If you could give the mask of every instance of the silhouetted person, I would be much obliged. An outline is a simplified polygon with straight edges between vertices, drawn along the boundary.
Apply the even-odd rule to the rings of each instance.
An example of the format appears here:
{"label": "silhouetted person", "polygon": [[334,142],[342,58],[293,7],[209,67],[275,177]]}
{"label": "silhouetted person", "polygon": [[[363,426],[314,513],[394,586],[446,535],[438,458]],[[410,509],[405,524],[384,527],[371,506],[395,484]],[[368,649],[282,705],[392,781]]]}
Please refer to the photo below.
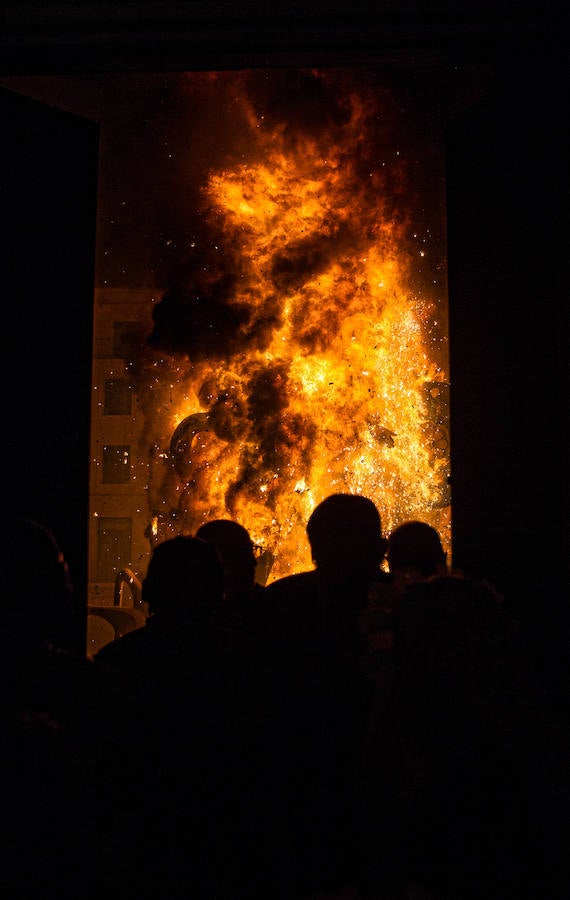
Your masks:
{"label": "silhouetted person", "polygon": [[395,527],[388,537],[386,556],[390,575],[394,584],[401,588],[412,582],[437,575],[445,575],[447,571],[447,555],[444,550],[437,529],[425,522],[417,520],[408,520]]}
{"label": "silhouetted person", "polygon": [[[367,615],[362,617],[362,628],[369,633],[369,644],[390,652],[393,642],[394,617],[397,612],[400,597],[408,585],[423,579],[447,573],[447,555],[444,550],[437,530],[427,523],[419,520],[408,520],[399,525],[388,535],[386,547],[386,559],[388,567],[388,579],[373,584],[369,589]],[[375,664],[374,678],[377,682],[379,676],[388,674],[386,666],[391,667],[390,661],[379,655],[372,655],[371,659]]]}
{"label": "silhouetted person", "polygon": [[363,896],[375,896],[389,885],[402,891],[414,883],[438,900],[468,900],[530,898],[544,890],[551,896],[555,895],[555,870],[563,803],[559,750],[550,748],[551,739],[558,739],[519,629],[506,613],[493,588],[470,578],[456,575],[439,576],[427,573],[404,589],[396,615],[394,646],[394,677],[386,693],[376,695],[363,756],[362,812]]}
{"label": "silhouetted person", "polygon": [[131,861],[121,889],[135,896],[155,896],[157,891],[170,899],[194,895],[201,898],[255,897],[265,873],[264,824],[259,809],[259,706],[249,642],[240,632],[218,626],[211,614],[223,598],[223,566],[214,546],[199,537],[179,536],[155,546],[142,587],[142,598],[148,605],[148,623],[100,649],[94,660],[102,678],[108,678],[108,765],[101,766],[100,787],[105,800],[99,817],[109,819],[106,840]]}
{"label": "silhouetted person", "polygon": [[67,561],[55,535],[46,525],[34,520],[16,518],[7,523],[0,549],[1,556],[0,583],[3,596],[14,598],[6,608],[1,627],[13,635],[13,640],[29,646],[50,645],[55,648],[71,650],[75,645],[80,619],[75,605],[74,592]]}
{"label": "silhouetted person", "polygon": [[142,586],[142,600],[147,603],[148,617],[145,625],[130,632],[100,649],[95,658],[97,665],[127,672],[137,672],[145,676],[169,677],[167,667],[185,665],[184,642],[207,630],[212,618],[212,610],[221,603],[223,596],[223,575],[221,561],[215,549],[204,540],[179,536],[160,543],[154,548]]}
{"label": "silhouetted person", "polygon": [[253,542],[246,528],[233,520],[225,519],[215,519],[205,523],[196,531],[196,537],[201,538],[213,544],[220,556],[223,568],[223,600],[216,613],[216,620],[219,624],[239,629],[255,636],[259,633],[263,599],[263,586],[256,581],[256,567],[257,563]]}
{"label": "silhouetted person", "polygon": [[80,619],[75,603],[74,592],[65,556],[53,532],[42,523],[28,519],[17,519],[9,521],[0,546],[0,590],[4,601],[0,625],[2,652],[0,656],[4,700],[15,711],[24,711],[52,718],[55,722],[77,728],[82,720],[83,692],[89,682],[92,669],[87,660],[75,650]]}
{"label": "silhouetted person", "polygon": [[352,877],[352,766],[366,718],[372,683],[361,668],[361,655],[367,651],[359,626],[359,618],[366,610],[370,584],[388,581],[381,568],[385,548],[380,515],[374,503],[364,496],[340,493],[329,496],[315,508],[308,521],[306,529],[315,569],[281,578],[265,587],[264,604],[267,619],[268,649],[279,717],[276,724],[275,749],[284,781],[285,801],[289,811],[283,843],[290,855],[288,873],[298,897],[343,888]]}
{"label": "silhouetted person", "polygon": [[[79,618],[65,556],[53,532],[42,523],[28,519],[13,519],[7,522],[0,548],[0,588],[2,596],[0,675],[2,686],[2,796],[5,811],[0,866],[0,883],[6,897],[27,898],[97,896],[98,877],[102,875],[103,859],[97,851],[96,832],[91,821],[93,765],[90,749],[92,735],[88,713],[92,684],[92,665],[75,651]],[[85,871],[94,869],[93,878],[86,880]]]}

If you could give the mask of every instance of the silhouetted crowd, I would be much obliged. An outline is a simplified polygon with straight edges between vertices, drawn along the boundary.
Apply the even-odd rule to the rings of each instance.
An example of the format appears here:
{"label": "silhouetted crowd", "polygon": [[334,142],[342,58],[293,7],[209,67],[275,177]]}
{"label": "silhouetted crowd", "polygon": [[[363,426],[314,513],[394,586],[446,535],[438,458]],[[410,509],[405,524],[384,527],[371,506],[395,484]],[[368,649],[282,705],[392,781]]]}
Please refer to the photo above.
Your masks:
{"label": "silhouetted crowd", "polygon": [[340,493],[329,496],[313,510],[305,526],[314,568],[261,585],[256,582],[256,555],[249,533],[237,522],[213,519],[192,535],[170,538],[154,547],[141,590],[149,614],[144,625],[104,645],[92,660],[74,650],[81,623],[65,558],[52,532],[30,520],[12,523],[4,539],[2,568],[4,812],[0,885],[6,898],[102,898],[189,900],[508,900],[567,897],[568,751],[565,716],[548,699],[524,635],[493,586],[450,569],[437,531],[425,522],[407,521],[384,538],[379,510],[368,497]]}

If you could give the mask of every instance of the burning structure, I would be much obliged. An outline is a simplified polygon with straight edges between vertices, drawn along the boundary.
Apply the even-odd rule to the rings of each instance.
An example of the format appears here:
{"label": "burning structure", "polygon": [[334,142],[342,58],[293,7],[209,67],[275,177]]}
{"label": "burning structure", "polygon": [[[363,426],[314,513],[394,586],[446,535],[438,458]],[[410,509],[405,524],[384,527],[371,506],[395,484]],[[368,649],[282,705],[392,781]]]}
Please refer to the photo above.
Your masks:
{"label": "burning structure", "polygon": [[[375,499],[387,531],[406,518],[422,518],[436,526],[450,551],[448,352],[442,148],[436,127],[426,128],[427,114],[412,107],[411,96],[367,73],[342,70],[288,71],[186,74],[174,76],[178,127],[186,130],[187,159],[177,149],[180,166],[188,165],[195,187],[185,194],[183,178],[177,193],[175,223],[162,221],[148,263],[155,289],[139,291],[138,324],[131,315],[132,338],[123,349],[123,373],[136,400],[136,429],[131,414],[123,419],[131,437],[120,440],[120,417],[113,417],[113,439],[108,441],[94,422],[91,515],[96,527],[101,482],[127,484],[137,470],[137,518],[144,524],[145,550],[107,542],[104,567],[109,574],[130,565],[142,576],[150,547],[175,533],[191,533],[210,518],[234,518],[247,528],[260,552],[260,578],[269,580],[312,566],[304,526],[314,506],[333,491],[360,492]],[[116,361],[93,378],[95,391],[118,376]],[[196,116],[208,109],[208,128],[198,137]],[[101,258],[108,252],[105,222],[98,229]],[[121,286],[99,278],[121,306]],[[91,551],[101,560],[100,535],[91,539]],[[126,318],[108,302],[106,317]],[[195,110],[181,121],[181,107]],[[106,451],[110,478],[103,475]]]}

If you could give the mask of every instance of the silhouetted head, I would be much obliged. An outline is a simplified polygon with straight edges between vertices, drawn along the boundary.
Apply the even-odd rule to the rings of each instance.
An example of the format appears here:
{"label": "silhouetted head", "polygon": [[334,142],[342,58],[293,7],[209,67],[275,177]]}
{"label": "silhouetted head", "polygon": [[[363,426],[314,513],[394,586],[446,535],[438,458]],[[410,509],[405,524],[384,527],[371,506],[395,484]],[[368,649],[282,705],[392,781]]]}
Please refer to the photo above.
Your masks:
{"label": "silhouetted head", "polygon": [[329,496],[316,507],[309,518],[306,529],[313,560],[317,569],[331,574],[348,575],[356,573],[369,577],[377,577],[387,544],[382,536],[381,519],[380,514],[374,502],[365,496],[345,493],[338,493]]}
{"label": "silhouetted head", "polygon": [[10,522],[0,545],[0,589],[4,598],[10,601],[3,613],[3,627],[18,632],[20,638],[28,637],[32,640],[42,640],[64,646],[72,637],[77,615],[73,600],[73,591],[66,560],[57,540],[49,528],[35,520],[21,519]]}
{"label": "silhouetted head", "polygon": [[407,581],[443,574],[446,570],[446,554],[444,550],[437,530],[424,521],[411,520],[401,524],[395,528],[389,536],[387,550],[387,559],[390,572],[393,576],[404,575]]}
{"label": "silhouetted head", "polygon": [[167,617],[188,614],[198,616],[206,614],[207,610],[222,601],[223,593],[223,573],[221,560],[214,546],[203,539],[189,536],[177,536],[161,543],[154,548],[142,586],[142,600],[148,604],[149,615],[158,615]]}
{"label": "silhouetted head", "polygon": [[255,580],[256,561],[253,542],[246,528],[233,520],[225,519],[216,519],[205,523],[196,531],[196,537],[207,541],[213,545],[218,552],[222,562],[224,574],[224,586],[226,598],[252,590]]}

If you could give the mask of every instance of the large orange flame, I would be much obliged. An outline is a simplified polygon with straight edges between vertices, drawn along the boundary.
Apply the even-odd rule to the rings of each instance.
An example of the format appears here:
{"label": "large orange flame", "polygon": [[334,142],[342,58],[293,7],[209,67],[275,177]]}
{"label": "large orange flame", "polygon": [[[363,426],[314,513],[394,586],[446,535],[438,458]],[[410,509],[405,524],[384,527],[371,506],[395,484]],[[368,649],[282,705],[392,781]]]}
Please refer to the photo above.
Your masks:
{"label": "large orange flame", "polygon": [[[449,469],[446,336],[434,340],[433,321],[446,318],[446,296],[428,298],[412,286],[411,223],[405,215],[406,187],[403,169],[388,202],[382,154],[363,172],[363,144],[370,141],[369,124],[379,110],[371,109],[369,96],[350,91],[343,99],[345,114],[341,123],[306,133],[265,126],[246,97],[240,98],[256,142],[256,152],[235,165],[212,171],[203,187],[203,220],[213,238],[208,246],[220,265],[203,267],[192,301],[208,303],[208,290],[217,291],[225,260],[232,258],[233,281],[227,307],[235,316],[234,339],[223,352],[155,353],[145,389],[151,390],[154,426],[146,434],[154,449],[150,491],[151,513],[158,518],[158,540],[175,531],[193,532],[207,519],[223,517],[240,521],[273,562],[269,579],[312,567],[304,526],[314,506],[333,491],[365,493],[378,504],[386,533],[404,519],[421,518],[436,526],[450,551]],[[367,150],[367,164],[375,157]]]}

